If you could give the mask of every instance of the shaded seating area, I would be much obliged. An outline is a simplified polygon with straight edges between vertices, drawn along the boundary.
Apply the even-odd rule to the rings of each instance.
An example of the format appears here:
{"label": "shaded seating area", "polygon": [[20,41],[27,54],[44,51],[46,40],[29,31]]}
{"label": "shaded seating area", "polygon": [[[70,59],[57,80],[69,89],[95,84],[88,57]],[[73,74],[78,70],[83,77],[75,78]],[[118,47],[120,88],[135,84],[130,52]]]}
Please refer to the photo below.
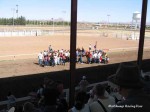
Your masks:
{"label": "shaded seating area", "polygon": [[[74,96],[76,95],[76,91],[75,87],[77,83],[75,79],[76,79],[76,74],[78,74],[78,70],[77,72],[75,65],[76,63],[75,59],[76,59],[75,55],[76,45],[76,37],[77,19],[77,0],[72,0],[71,5],[71,47],[71,55],[70,53],[71,58],[70,63],[70,67],[69,76],[66,76],[66,77],[69,83],[69,93],[68,95],[68,90],[66,90],[66,97],[65,99],[68,104],[64,112],[69,110],[69,108],[73,107],[75,103],[74,100]],[[63,107],[63,106],[58,104],[65,104],[60,102],[62,97],[61,94],[62,91],[57,91],[62,88],[61,87],[61,85],[59,89],[58,82],[56,84],[49,80],[46,81],[49,83],[44,83],[45,91],[43,90],[42,96],[40,96],[40,100],[42,102],[41,100],[44,100],[44,103],[42,103],[39,111],[41,110],[44,112],[47,110],[55,109],[54,110],[55,112],[58,108],[60,111],[61,112]],[[143,0],[142,20],[141,25],[141,30],[140,34],[139,47],[137,64],[139,65],[139,69],[141,70],[143,66],[143,59],[142,61],[143,49],[144,40],[145,24],[146,16],[147,0]],[[112,86],[113,85],[108,85],[108,82],[103,83],[100,88],[100,86],[95,88],[93,89],[93,86],[89,86],[89,88],[91,87],[92,89],[92,91],[88,93],[88,90],[87,93],[89,96],[88,100],[92,95],[93,100],[95,96],[94,95],[98,96],[98,99],[108,98],[111,96],[109,96],[111,92],[119,92],[114,88],[110,88],[107,86]],[[92,73],[95,75],[94,78],[96,78],[101,83],[99,74],[106,75],[104,79],[107,80],[108,76],[113,75],[111,74],[116,73],[116,69],[112,69],[118,67],[118,65],[112,65],[106,67],[103,71],[101,67],[101,71],[103,72],[95,74],[93,72],[93,70],[91,70],[91,75]],[[125,101],[126,99],[126,97],[121,96],[122,99],[118,99],[118,100]],[[86,103],[80,102],[78,106],[84,106],[82,105]],[[29,100],[32,99],[33,95],[32,97],[26,97],[28,101]],[[91,81],[95,81],[93,78],[93,76],[91,76]],[[122,85],[119,87],[125,87],[123,89],[129,89]],[[105,104],[103,108],[103,106],[100,106],[105,110]],[[110,97],[114,97],[116,95],[114,94]],[[117,100],[113,99],[111,100],[117,101],[114,103],[118,102]],[[87,72],[88,71],[90,70],[86,68]],[[105,87],[105,83],[106,83],[107,87]],[[16,99],[16,101],[19,101],[19,99]],[[57,99],[59,99],[58,103],[57,100]],[[2,103],[5,104],[5,101]],[[129,78],[131,77],[127,77],[127,79]],[[131,82],[130,80],[131,84],[134,84]],[[130,89],[134,89],[132,88],[128,88]],[[22,108],[25,106],[24,104]],[[77,101],[79,101],[80,100],[75,100]],[[31,106],[33,107],[32,103]],[[106,110],[111,111],[107,109],[106,109]],[[97,105],[99,103],[98,101]],[[79,109],[77,108],[76,108],[77,110]],[[69,103],[68,101],[69,98]],[[26,100],[21,100],[24,101]],[[34,103],[36,102],[31,102]]]}
{"label": "shaded seating area", "polygon": [[[92,102],[96,101],[95,92],[95,87],[98,85],[102,85],[105,89],[104,96],[107,97],[111,98],[112,101],[113,99],[114,104],[123,100],[124,100],[122,95],[120,95],[117,88],[118,88],[118,86],[109,81],[103,81],[96,83],[92,83],[86,86],[86,97],[85,104],[86,104],[90,106],[92,103]],[[9,101],[8,100],[0,102],[1,111],[6,112],[13,107],[15,108],[15,112],[22,112],[24,107],[26,104],[30,105],[38,112],[43,112],[45,111],[41,109],[45,108],[43,107],[44,103],[42,100],[43,100],[43,93],[39,97],[38,93],[39,92],[35,93],[31,92],[33,93],[29,93],[29,95],[25,97],[17,98],[16,99],[16,105],[8,108],[7,107]],[[45,77],[43,82],[43,86],[49,89],[48,90],[46,93],[51,94],[50,96],[44,96],[45,97],[52,99],[54,97],[53,95],[55,94],[57,96],[56,93],[57,95],[57,92],[53,92],[56,90],[52,88],[54,87],[57,88],[62,94],[60,98],[64,98],[64,101],[65,99],[67,105],[69,104],[69,89],[63,89],[63,83],[60,81],[54,81],[50,79],[47,77]],[[142,73],[142,77],[145,78],[146,78],[145,81],[150,83],[150,80],[147,79],[150,78],[150,76],[149,72],[144,72],[146,73]],[[75,95],[76,95],[82,91],[79,86],[78,84],[75,88]],[[70,108],[67,106],[66,109],[67,112],[69,110],[71,112]],[[50,108],[52,108],[48,106],[48,110]],[[88,80],[89,80],[88,76],[87,79]],[[80,77],[81,79],[83,78],[81,77]],[[38,91],[38,89],[35,90]],[[65,110],[62,111],[65,112]],[[83,74],[82,76],[84,77]],[[61,106],[60,108],[62,108]],[[93,108],[92,106],[91,108]],[[146,92],[147,94],[147,91]],[[21,110],[22,108],[22,111]]]}

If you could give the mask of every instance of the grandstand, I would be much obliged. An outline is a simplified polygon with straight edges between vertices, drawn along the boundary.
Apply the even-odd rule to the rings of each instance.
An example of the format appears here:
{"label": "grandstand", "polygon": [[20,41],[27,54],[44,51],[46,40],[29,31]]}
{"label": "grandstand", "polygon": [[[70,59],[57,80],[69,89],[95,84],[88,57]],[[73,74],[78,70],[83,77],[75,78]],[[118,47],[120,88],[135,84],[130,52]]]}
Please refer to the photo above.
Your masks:
{"label": "grandstand", "polygon": [[[1,99],[0,105],[4,108],[3,106],[7,104],[7,101],[4,101],[6,97],[6,93],[10,90],[14,92],[17,97],[17,102],[29,100],[30,102],[31,98],[28,94],[30,92],[36,92],[40,84],[38,83],[42,83],[44,76],[57,81],[58,79],[63,81],[65,89],[66,94],[66,98],[68,102],[70,107],[72,107],[74,103],[74,97],[76,88],[75,88],[83,75],[84,75],[89,78],[89,82],[92,84],[89,86],[90,90],[92,86],[98,83],[103,83],[107,84],[107,77],[115,73],[119,63],[111,64],[107,65],[90,67],[77,69],[75,59],[76,59],[75,55],[76,51],[77,23],[77,0],[72,0],[71,15],[71,25],[70,44],[71,58],[69,68],[70,66],[70,70],[66,70],[55,72],[51,72],[35,74],[24,76],[18,76],[3,78],[0,79],[0,86],[1,90],[3,90],[0,94],[0,101]],[[143,49],[145,33],[146,9],[146,5],[148,4],[143,4],[146,2],[143,2],[142,18],[141,23],[140,35],[139,42],[137,60],[133,62],[139,64],[140,70],[141,70],[145,71],[143,72],[148,72],[150,67],[149,66],[150,61],[149,59],[145,60],[143,60]],[[30,34],[36,35],[36,31]],[[7,34],[8,34],[15,35],[13,34],[7,31]],[[6,34],[2,34],[0,32],[0,35],[4,36]],[[17,34],[22,36],[22,33]],[[37,35],[41,34],[42,33],[37,33]],[[120,37],[124,38],[124,35]]]}

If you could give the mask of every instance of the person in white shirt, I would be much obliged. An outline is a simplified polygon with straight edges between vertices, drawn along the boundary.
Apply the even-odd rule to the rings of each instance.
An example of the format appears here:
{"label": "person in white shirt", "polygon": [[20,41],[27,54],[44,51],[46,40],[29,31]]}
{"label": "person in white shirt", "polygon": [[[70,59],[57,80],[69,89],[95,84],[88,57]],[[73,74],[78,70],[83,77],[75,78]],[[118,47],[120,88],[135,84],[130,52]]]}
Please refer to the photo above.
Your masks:
{"label": "person in white shirt", "polygon": [[45,49],[43,53],[44,56],[48,55],[48,53]]}
{"label": "person in white shirt", "polygon": [[58,58],[55,52],[54,57],[54,62],[57,67],[58,62],[57,64],[58,61]]}
{"label": "person in white shirt", "polygon": [[99,64],[100,62],[100,58],[102,55],[101,51],[100,53],[99,51],[97,56],[98,60]]}
{"label": "person in white shirt", "polygon": [[113,97],[107,96],[105,94],[105,87],[103,85],[99,84],[95,86],[95,93],[97,97],[97,100],[90,104],[90,108],[91,112],[107,112],[105,111],[110,112],[111,110],[111,108],[109,108],[109,105],[115,105],[115,99]]}
{"label": "person in white shirt", "polygon": [[95,51],[94,55],[93,53],[94,63],[97,63],[97,59],[98,55]]}
{"label": "person in white shirt", "polygon": [[41,51],[38,55],[38,62],[40,66],[43,64],[43,53]]}

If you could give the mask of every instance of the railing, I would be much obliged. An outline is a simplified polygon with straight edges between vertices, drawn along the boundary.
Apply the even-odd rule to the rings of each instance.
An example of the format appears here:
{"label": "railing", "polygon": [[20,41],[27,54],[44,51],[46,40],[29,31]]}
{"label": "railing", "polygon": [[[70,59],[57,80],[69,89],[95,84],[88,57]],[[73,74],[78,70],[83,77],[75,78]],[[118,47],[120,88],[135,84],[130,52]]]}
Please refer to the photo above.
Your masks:
{"label": "railing", "polygon": [[[25,97],[18,98],[17,97],[16,102],[26,101],[31,99],[31,96],[27,96]],[[0,103],[0,107],[2,105],[7,105],[8,104],[8,100],[4,100],[6,101],[1,101]]]}
{"label": "railing", "polygon": [[[17,101],[15,102],[20,104],[22,102],[29,101],[33,98],[31,96],[28,96],[24,97],[18,98],[15,100]],[[3,101],[0,101],[0,112],[1,112],[1,109],[5,110],[6,109],[7,111],[7,106],[9,103],[9,101],[7,100]]]}
{"label": "railing", "polygon": [[14,31],[0,31],[0,37],[4,37],[15,36],[34,36],[47,35],[52,35],[53,33],[53,31],[49,30],[16,30]]}

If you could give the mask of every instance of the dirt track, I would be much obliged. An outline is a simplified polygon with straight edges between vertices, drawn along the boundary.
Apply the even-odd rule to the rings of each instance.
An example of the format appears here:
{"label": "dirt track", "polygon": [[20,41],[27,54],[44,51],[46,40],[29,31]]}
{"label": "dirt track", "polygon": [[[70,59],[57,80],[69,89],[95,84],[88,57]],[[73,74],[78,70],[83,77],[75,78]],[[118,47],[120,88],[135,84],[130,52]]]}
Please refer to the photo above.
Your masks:
{"label": "dirt track", "polygon": [[[64,34],[62,35],[41,36],[33,37],[1,37],[0,40],[0,77],[5,77],[23,75],[39,73],[53,71],[58,71],[60,70],[69,69],[69,63],[65,66],[45,67],[39,67],[37,64],[37,55],[40,51],[47,50],[49,45],[51,44],[54,50],[63,49],[69,49],[70,45],[70,35]],[[82,36],[78,35],[77,40],[77,47],[83,47],[86,49],[88,49],[89,44],[94,45],[97,40],[97,48],[99,49],[103,49],[108,50],[108,53],[110,57],[110,63],[115,63],[124,61],[135,60],[137,59],[137,53],[138,41],[136,40],[125,40],[114,38],[110,38],[102,37],[98,35],[88,35]],[[145,50],[144,54],[144,58],[150,58],[150,50]],[[80,67],[85,67],[90,66],[92,65],[82,64],[77,64],[77,68]],[[149,46],[150,45],[150,41],[145,41],[145,46]],[[132,49],[132,50],[135,50],[131,52],[128,51]],[[95,67],[98,64],[94,64]]]}

